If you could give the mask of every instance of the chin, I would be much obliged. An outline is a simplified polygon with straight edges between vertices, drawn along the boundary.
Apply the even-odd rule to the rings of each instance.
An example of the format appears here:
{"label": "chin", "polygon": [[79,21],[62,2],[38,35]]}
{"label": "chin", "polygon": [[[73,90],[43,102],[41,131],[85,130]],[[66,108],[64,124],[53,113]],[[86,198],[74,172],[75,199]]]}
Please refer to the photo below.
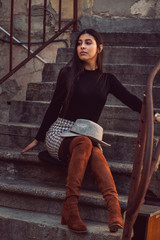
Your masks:
{"label": "chin", "polygon": [[88,59],[84,56],[80,56],[79,59],[83,61],[87,61]]}

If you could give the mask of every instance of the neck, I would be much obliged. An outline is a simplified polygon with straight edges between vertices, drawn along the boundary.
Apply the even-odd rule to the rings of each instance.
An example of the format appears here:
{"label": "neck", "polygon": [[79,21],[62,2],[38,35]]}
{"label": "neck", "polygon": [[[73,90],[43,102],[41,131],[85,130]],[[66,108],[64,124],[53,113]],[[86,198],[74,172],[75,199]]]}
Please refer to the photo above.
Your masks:
{"label": "neck", "polygon": [[98,68],[96,64],[92,64],[86,63],[84,65],[84,69],[89,70],[96,70]]}

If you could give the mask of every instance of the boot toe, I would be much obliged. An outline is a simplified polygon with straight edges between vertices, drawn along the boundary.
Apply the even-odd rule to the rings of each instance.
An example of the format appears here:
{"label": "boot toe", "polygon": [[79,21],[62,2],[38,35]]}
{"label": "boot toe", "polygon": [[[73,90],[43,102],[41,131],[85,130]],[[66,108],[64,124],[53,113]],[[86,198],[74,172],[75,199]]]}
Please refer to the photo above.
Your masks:
{"label": "boot toe", "polygon": [[117,222],[114,223],[109,226],[110,232],[117,232],[118,230],[119,229],[123,229],[123,225],[122,225],[119,223],[115,223]]}

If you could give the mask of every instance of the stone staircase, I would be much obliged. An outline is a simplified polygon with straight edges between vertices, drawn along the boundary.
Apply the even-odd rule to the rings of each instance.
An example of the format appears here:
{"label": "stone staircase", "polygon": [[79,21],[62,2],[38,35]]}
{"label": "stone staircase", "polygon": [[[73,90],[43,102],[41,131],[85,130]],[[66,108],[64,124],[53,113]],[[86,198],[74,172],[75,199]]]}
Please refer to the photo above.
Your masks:
{"label": "stone staircase", "polygon": [[[37,156],[37,152],[45,148],[42,143],[33,151],[20,155],[20,151],[33,140],[36,134],[53,93],[58,72],[65,63],[69,61],[73,50],[72,46],[68,49],[59,49],[56,63],[52,64],[46,64],[43,71],[43,81],[40,83],[30,83],[27,90],[26,101],[11,101],[9,123],[0,122],[0,234],[2,240],[20,240],[37,239],[35,240],[64,239],[69,240],[76,239],[115,240],[121,239],[122,230],[114,234],[110,233],[107,226],[107,211],[104,201],[87,169],[84,180],[79,203],[80,214],[88,228],[88,233],[81,235],[70,232],[67,227],[60,224],[60,215],[65,195],[65,188],[67,168],[63,166],[41,162]],[[104,45],[104,71],[110,72],[114,73],[121,82],[131,91],[142,99],[147,78],[149,73],[159,58],[160,54],[160,34],[120,33],[113,33],[107,34],[103,33]],[[108,161],[115,180],[123,213],[126,207],[133,159],[139,120],[139,115],[125,106],[112,96],[109,96],[101,116],[99,122],[104,128],[104,140],[112,144],[111,148],[104,148],[104,153]],[[154,174],[147,194],[145,204],[160,205],[160,193],[159,189],[160,177],[160,167]],[[159,96],[160,86],[160,75],[157,75],[153,88],[155,108],[158,111],[160,107],[160,100]],[[155,145],[159,135],[160,127],[157,123],[155,126]],[[76,34],[73,34],[71,38],[73,44]]]}

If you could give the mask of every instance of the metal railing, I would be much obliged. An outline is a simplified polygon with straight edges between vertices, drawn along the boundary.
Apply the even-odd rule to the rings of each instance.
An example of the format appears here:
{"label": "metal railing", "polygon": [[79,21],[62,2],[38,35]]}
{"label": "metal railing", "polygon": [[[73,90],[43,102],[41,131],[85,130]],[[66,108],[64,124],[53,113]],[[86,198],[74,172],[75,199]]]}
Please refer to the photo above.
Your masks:
{"label": "metal railing", "polygon": [[150,74],[148,78],[146,86],[146,90],[144,96],[141,114],[140,119],[138,135],[136,144],[135,153],[131,178],[129,195],[128,198],[128,202],[123,233],[122,240],[130,240],[131,238],[133,226],[135,222],[139,212],[140,208],[143,203],[150,181],[156,166],[156,164],[160,156],[160,141],[159,139],[153,154],[153,142],[154,126],[153,103],[153,97],[152,92],[153,82],[156,75],[160,69],[160,60]]}
{"label": "metal railing", "polygon": [[5,81],[17,71],[24,65],[34,57],[47,46],[51,43],[60,35],[72,26],[73,26],[73,31],[77,31],[77,22],[78,0],[73,0],[73,19],[71,19],[63,28],[62,25],[62,0],[56,0],[59,1],[59,8],[58,25],[58,29],[57,33],[49,39],[50,40],[45,41],[46,37],[46,16],[47,0],[44,0],[43,10],[43,38],[42,45],[33,52],[31,49],[31,4],[32,0],[28,0],[28,44],[24,47],[28,50],[28,55],[23,61],[13,68],[13,44],[14,44],[13,40],[15,40],[13,33],[14,23],[13,25],[14,19],[14,9],[15,1],[11,0],[10,29],[10,34],[9,32],[10,39],[10,43],[9,66],[9,70],[7,74],[0,79],[0,84],[1,84]]}

